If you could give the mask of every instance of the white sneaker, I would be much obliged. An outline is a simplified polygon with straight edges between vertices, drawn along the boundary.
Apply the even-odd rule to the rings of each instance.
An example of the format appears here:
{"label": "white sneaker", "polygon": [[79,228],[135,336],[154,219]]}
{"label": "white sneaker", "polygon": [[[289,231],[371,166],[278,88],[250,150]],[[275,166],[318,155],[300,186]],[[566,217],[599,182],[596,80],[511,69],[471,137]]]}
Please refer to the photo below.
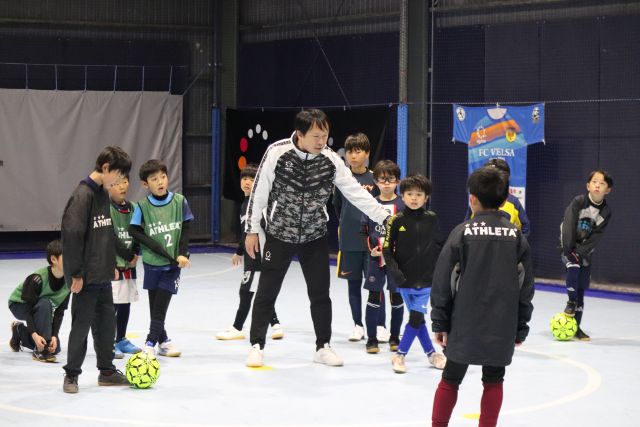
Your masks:
{"label": "white sneaker", "polygon": [[280,324],[276,324],[272,326],[272,331],[271,338],[275,340],[278,340],[283,338],[284,336],[284,332],[282,327]]}
{"label": "white sneaker", "polygon": [[240,340],[245,339],[245,335],[244,334],[241,330],[237,330],[235,327],[231,326],[227,329],[228,330],[222,331],[216,334],[215,338],[219,340]]}
{"label": "white sneaker", "polygon": [[146,342],[142,349],[142,351],[150,355],[155,357],[155,345],[152,345],[151,342]]}
{"label": "white sneaker", "polygon": [[263,350],[261,350],[259,344],[254,344],[251,348],[246,362],[246,366],[251,367],[263,367],[263,356],[264,358]]}
{"label": "white sneaker", "polygon": [[114,349],[114,359],[123,359],[125,354],[116,347]]}
{"label": "white sneaker", "polygon": [[388,343],[391,335],[390,334],[387,329],[383,326],[377,326],[377,332],[376,330],[377,339],[379,343]]}
{"label": "white sneaker", "polygon": [[179,357],[181,356],[181,352],[175,347],[170,339],[168,339],[168,340],[160,344],[159,343],[158,355],[168,357]]}
{"label": "white sneaker", "polygon": [[391,362],[392,362],[393,369],[395,373],[402,374],[406,373],[405,356],[400,354],[395,354],[392,358]]}
{"label": "white sneaker", "polygon": [[442,354],[438,353],[434,351],[434,352],[429,355],[428,356],[429,363],[437,369],[443,370],[446,364],[447,359],[445,358],[447,357]]}
{"label": "white sneaker", "polygon": [[359,325],[356,325],[353,330],[351,335],[349,336],[348,340],[352,342],[356,342],[361,340],[364,338],[365,332],[363,327]]}
{"label": "white sneaker", "polygon": [[343,361],[327,343],[324,347],[316,351],[314,358],[314,362],[317,363],[324,364],[328,366],[343,366]]}

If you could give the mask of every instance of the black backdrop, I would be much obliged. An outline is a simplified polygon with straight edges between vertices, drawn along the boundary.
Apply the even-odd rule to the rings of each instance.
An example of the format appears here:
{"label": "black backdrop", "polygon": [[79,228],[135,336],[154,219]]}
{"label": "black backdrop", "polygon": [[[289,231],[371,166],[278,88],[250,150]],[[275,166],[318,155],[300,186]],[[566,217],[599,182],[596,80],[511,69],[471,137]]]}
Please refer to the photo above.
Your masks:
{"label": "black backdrop", "polygon": [[[240,188],[240,168],[237,162],[241,156],[245,158],[247,163],[260,163],[268,145],[278,140],[290,137],[293,131],[293,123],[297,111],[277,111],[241,110],[227,109],[226,114],[227,119],[226,162],[230,166],[224,177],[224,197],[239,202],[243,202],[244,196]],[[384,148],[384,134],[391,111],[390,107],[376,107],[344,110],[325,109],[330,125],[330,134],[329,145],[334,151],[338,152],[343,148],[346,137],[357,132],[362,132],[369,137],[371,146],[370,161],[371,167],[375,164]],[[240,142],[243,138],[247,143],[246,150],[242,151]]]}

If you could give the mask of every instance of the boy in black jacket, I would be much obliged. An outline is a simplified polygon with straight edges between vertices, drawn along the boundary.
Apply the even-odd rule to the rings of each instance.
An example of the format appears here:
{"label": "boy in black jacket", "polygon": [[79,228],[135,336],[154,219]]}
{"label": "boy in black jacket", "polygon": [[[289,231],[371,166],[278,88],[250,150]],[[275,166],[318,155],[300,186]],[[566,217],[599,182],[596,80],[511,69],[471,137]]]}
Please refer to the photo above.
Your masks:
{"label": "boy in black jacket", "polygon": [[[578,325],[580,325],[583,312],[585,290],[589,288],[590,280],[591,258],[593,252],[611,218],[611,210],[605,199],[613,186],[613,178],[603,169],[590,172],[587,183],[587,194],[582,194],[575,197],[566,209],[561,227],[560,241],[562,252],[562,261],[567,269],[566,278],[566,286],[569,300],[564,311],[568,316],[575,316]],[[574,338],[583,341],[589,341],[590,337],[579,326]]]}
{"label": "boy in black jacket", "polygon": [[97,359],[97,366],[100,371],[97,383],[102,386],[115,385],[129,386],[125,376],[114,367],[113,362],[114,355],[113,340],[115,333],[115,317],[111,281],[114,277],[116,254],[130,262],[135,255],[117,240],[110,215],[110,200],[106,190],[129,173],[132,159],[119,147],[109,146],[104,149],[97,158],[94,170],[78,186],[71,196],[64,210],[61,226],[65,282],[71,285],[70,290],[73,295],[71,308],[72,322],[69,338],[67,364],[63,367],[66,373],[62,390],[67,393],[78,393],[78,377],[82,371],[81,367],[86,355],[87,337],[91,328]]}
{"label": "boy in black jacket", "polygon": [[505,366],[510,364],[516,346],[524,341],[529,331],[528,323],[532,315],[533,276],[528,243],[516,226],[508,221],[498,210],[505,198],[506,177],[496,168],[483,167],[473,172],[468,180],[469,198],[474,217],[457,226],[451,233],[441,253],[436,266],[431,294],[432,326],[437,341],[444,349],[447,359],[442,378],[435,393],[432,416],[432,426],[447,426],[457,399],[458,389],[470,364],[482,366],[482,378],[484,389],[481,402],[480,427],[496,426],[502,401]]}
{"label": "boy in black jacket", "polygon": [[443,243],[436,214],[426,209],[425,205],[431,192],[431,182],[423,175],[417,174],[409,176],[400,182],[400,190],[405,207],[402,212],[389,219],[386,229],[386,237],[383,246],[383,254],[387,269],[393,278],[409,312],[409,321],[406,326],[396,354],[392,359],[393,370],[397,373],[406,373],[405,357],[417,335],[430,364],[439,369],[443,369],[446,360],[444,356],[436,352],[431,341],[424,317],[430,294],[434,267]]}

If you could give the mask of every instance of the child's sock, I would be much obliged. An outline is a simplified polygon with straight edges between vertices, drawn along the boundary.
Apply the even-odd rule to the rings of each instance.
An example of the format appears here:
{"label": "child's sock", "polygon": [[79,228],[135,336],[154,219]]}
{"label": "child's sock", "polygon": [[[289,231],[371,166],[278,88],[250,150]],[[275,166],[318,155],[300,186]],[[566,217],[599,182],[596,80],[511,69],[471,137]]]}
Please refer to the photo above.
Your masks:
{"label": "child's sock", "polygon": [[481,412],[479,422],[479,427],[494,427],[496,426],[503,399],[503,383],[490,383],[484,382],[483,385],[484,388],[481,400]]}
{"label": "child's sock", "polygon": [[568,299],[571,301],[576,301],[577,297],[578,286],[578,282],[580,269],[579,267],[571,267],[566,269],[566,287],[568,295]]}
{"label": "child's sock", "polygon": [[402,299],[398,293],[398,298],[395,298],[393,294],[390,298],[391,302],[391,309],[390,332],[391,336],[399,336],[404,313],[404,304]]}
{"label": "child's sock", "polygon": [[130,314],[130,302],[125,304],[114,304],[116,308],[116,342],[118,342],[125,338],[128,323]]}
{"label": "child's sock", "polygon": [[348,290],[349,302],[352,314],[352,318],[355,325],[362,326],[362,307],[361,309],[362,299],[361,295],[362,289],[362,283],[361,278],[357,280],[348,280]]}
{"label": "child's sock", "polygon": [[375,326],[379,326],[386,327],[386,303],[385,296],[384,292],[381,292],[380,299],[380,309],[378,310],[378,314],[377,325]]}
{"label": "child's sock", "polygon": [[[164,322],[157,320],[151,320],[149,333],[147,337],[147,341],[150,341],[155,343],[160,342],[161,337],[164,331]],[[165,335],[165,340],[166,338],[166,332]]]}
{"label": "child's sock", "polygon": [[417,335],[423,349],[426,354],[428,355],[432,354],[435,350],[431,340],[425,323],[422,323],[417,331]]}
{"label": "child's sock", "polygon": [[457,401],[458,389],[458,385],[449,383],[442,379],[437,388],[434,398],[432,414],[432,427],[444,427],[448,426],[451,415]]}
{"label": "child's sock", "polygon": [[582,305],[578,305],[576,308],[575,315],[574,317],[578,325],[579,326],[580,326],[582,317],[583,315],[583,307]]}
{"label": "child's sock", "polygon": [[418,332],[419,331],[408,323],[405,327],[404,333],[399,345],[398,350],[398,354],[407,354]]}
{"label": "child's sock", "polygon": [[375,338],[377,333],[377,325],[378,313],[380,309],[380,304],[372,303],[370,299],[367,303],[365,311],[365,320],[367,335],[370,338]]}

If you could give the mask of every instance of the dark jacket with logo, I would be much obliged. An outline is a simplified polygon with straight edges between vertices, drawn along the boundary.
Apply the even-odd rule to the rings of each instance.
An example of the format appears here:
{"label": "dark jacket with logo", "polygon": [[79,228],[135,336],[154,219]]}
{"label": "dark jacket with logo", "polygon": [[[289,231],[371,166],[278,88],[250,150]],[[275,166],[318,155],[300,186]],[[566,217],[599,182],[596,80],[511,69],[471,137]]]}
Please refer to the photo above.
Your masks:
{"label": "dark jacket with logo", "polygon": [[596,246],[602,237],[603,233],[611,218],[611,210],[605,199],[598,205],[592,202],[587,193],[575,197],[566,209],[563,220],[560,226],[560,243],[563,255],[567,256],[574,250],[580,257],[583,265],[589,265]]}
{"label": "dark jacket with logo", "polygon": [[387,224],[385,241],[383,247],[383,254],[387,269],[399,287],[419,289],[431,287],[433,273],[438,256],[444,240],[440,231],[437,216],[434,212],[422,208],[415,210],[405,207],[403,211],[390,218]]}
{"label": "dark jacket with logo", "polygon": [[63,213],[61,228],[63,252],[63,264],[66,283],[71,285],[73,277],[83,278],[85,286],[110,284],[113,279],[116,262],[116,249],[118,255],[129,261],[133,259],[133,253],[126,248],[116,237],[112,223],[110,211],[110,203],[108,193],[88,177],[81,181],[69,199]]}
{"label": "dark jacket with logo", "polygon": [[500,367],[510,365],[515,343],[524,341],[529,331],[528,325],[533,311],[534,280],[529,245],[519,230],[497,211],[479,213],[473,218],[457,226],[451,233],[441,253],[436,266],[431,294],[431,308],[432,328],[434,332],[448,332],[448,344],[445,351],[447,357],[458,363]]}

